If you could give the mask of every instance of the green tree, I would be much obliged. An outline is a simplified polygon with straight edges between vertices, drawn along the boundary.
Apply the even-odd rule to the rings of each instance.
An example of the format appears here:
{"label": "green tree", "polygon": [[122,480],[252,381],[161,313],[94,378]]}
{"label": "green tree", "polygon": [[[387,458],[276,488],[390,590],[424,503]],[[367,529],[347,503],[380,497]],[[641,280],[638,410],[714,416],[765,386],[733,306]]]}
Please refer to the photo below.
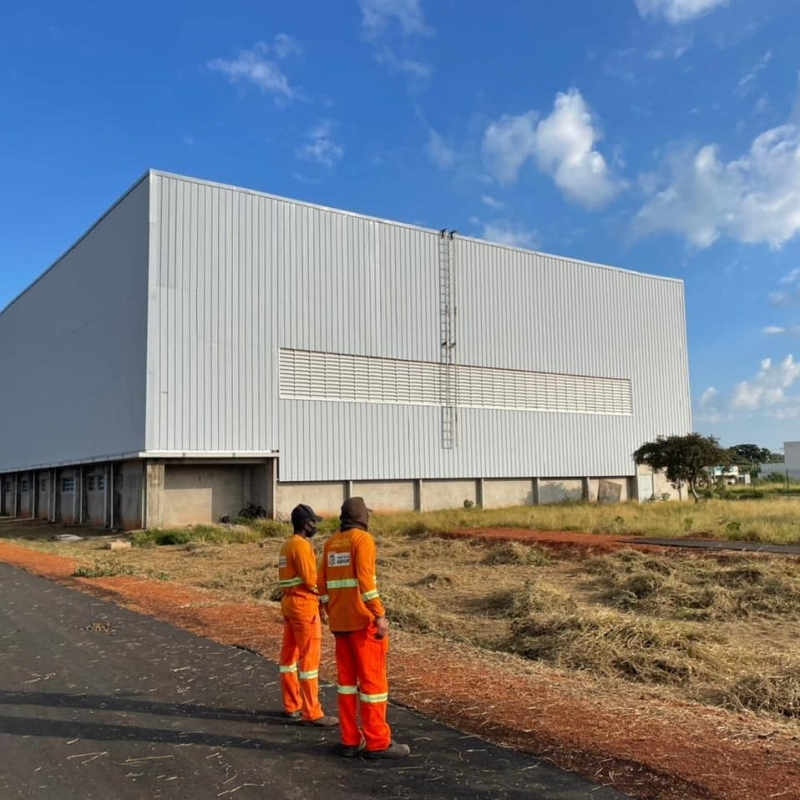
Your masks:
{"label": "green tree", "polygon": [[646,442],[634,452],[633,456],[637,465],[646,464],[655,472],[664,472],[669,482],[676,486],[686,482],[696,502],[699,500],[697,492],[698,487],[708,482],[708,468],[716,466],[728,466],[732,458],[730,451],[720,447],[716,437],[692,433],[683,436],[658,436],[655,441]]}
{"label": "green tree", "polygon": [[767,448],[763,448],[753,444],[738,444],[730,448],[731,453],[732,463],[742,466],[750,466],[757,464],[767,463],[773,460],[776,456]]}

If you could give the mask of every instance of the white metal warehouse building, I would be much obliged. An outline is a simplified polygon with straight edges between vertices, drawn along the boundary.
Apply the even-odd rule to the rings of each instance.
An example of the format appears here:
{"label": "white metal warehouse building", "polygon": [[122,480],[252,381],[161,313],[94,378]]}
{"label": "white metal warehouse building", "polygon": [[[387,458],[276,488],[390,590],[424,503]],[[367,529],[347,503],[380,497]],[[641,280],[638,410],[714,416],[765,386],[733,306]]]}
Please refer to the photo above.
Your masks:
{"label": "white metal warehouse building", "polygon": [[631,453],[657,434],[684,434],[691,429],[683,282],[590,264],[302,203],[151,170],[64,255],[0,314],[0,513],[128,528],[216,521],[252,501],[281,516],[301,500],[332,514],[348,495],[361,494],[373,509],[432,509],[473,503],[487,507],[576,499],[639,500],[663,489],[648,475],[638,475]]}

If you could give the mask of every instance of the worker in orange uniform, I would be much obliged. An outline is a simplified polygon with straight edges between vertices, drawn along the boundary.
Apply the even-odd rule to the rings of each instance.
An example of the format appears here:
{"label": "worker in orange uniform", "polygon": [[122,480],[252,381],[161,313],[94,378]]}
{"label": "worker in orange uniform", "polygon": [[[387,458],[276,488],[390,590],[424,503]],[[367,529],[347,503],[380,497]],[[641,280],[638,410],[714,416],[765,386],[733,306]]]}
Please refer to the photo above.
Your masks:
{"label": "worker in orange uniform", "polygon": [[318,674],[321,657],[321,620],[317,582],[316,556],[309,541],[317,532],[316,523],[321,520],[309,505],[300,504],[292,512],[293,535],[281,546],[279,561],[279,585],[282,590],[281,610],[284,617],[283,641],[280,656],[280,672],[283,703],[286,716],[290,719],[321,727],[332,727],[338,725],[338,718],[324,714],[318,698]]}
{"label": "worker in orange uniform", "polygon": [[369,511],[362,497],[352,497],[342,505],[340,530],[325,543],[319,578],[320,602],[327,613],[329,627],[335,635],[335,648],[338,676],[338,703],[343,757],[353,757],[362,752],[369,758],[402,758],[410,753],[409,746],[392,741],[390,728],[386,721],[388,690],[386,663],[388,648],[388,623],[376,584],[376,553],[374,540],[368,531]]}

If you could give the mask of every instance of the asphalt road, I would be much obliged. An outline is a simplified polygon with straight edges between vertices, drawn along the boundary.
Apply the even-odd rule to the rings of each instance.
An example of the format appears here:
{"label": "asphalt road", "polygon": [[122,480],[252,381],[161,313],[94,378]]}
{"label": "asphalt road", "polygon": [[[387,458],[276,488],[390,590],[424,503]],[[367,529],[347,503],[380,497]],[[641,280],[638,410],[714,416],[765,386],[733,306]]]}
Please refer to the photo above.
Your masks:
{"label": "asphalt road", "polygon": [[[248,651],[223,646],[0,563],[0,797],[45,800],[142,800],[151,798],[297,800],[360,798],[498,798],[564,800],[619,800],[625,796],[527,756],[493,746],[434,723],[408,710],[390,707],[390,719],[397,739],[411,744],[413,756],[393,763],[340,758],[337,731],[322,731],[282,720],[277,665]],[[325,709],[335,714],[335,691],[329,686],[323,689]],[[476,702],[488,687],[476,687]]]}
{"label": "asphalt road", "polygon": [[701,540],[679,539],[647,537],[633,538],[629,541],[638,544],[642,544],[681,548],[690,548],[708,550],[736,551],[741,552],[778,554],[790,556],[800,556],[800,545],[781,545],[765,543],[744,541],[714,540]]}

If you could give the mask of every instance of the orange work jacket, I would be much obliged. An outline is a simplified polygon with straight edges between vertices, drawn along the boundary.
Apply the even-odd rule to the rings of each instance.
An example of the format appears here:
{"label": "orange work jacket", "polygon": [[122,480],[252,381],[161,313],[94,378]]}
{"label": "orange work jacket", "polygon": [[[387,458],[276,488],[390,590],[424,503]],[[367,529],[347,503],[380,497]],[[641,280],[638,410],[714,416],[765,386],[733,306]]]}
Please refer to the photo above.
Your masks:
{"label": "orange work jacket", "polygon": [[291,618],[311,618],[318,613],[319,599],[317,580],[316,557],[312,546],[306,538],[293,534],[281,547],[279,558],[279,585],[283,593],[281,604],[282,615]]}
{"label": "orange work jacket", "polygon": [[320,602],[327,605],[330,630],[334,632],[346,632],[365,629],[375,618],[385,616],[385,611],[377,588],[376,571],[376,550],[373,538],[367,531],[355,528],[334,534],[325,544],[319,575]]}

